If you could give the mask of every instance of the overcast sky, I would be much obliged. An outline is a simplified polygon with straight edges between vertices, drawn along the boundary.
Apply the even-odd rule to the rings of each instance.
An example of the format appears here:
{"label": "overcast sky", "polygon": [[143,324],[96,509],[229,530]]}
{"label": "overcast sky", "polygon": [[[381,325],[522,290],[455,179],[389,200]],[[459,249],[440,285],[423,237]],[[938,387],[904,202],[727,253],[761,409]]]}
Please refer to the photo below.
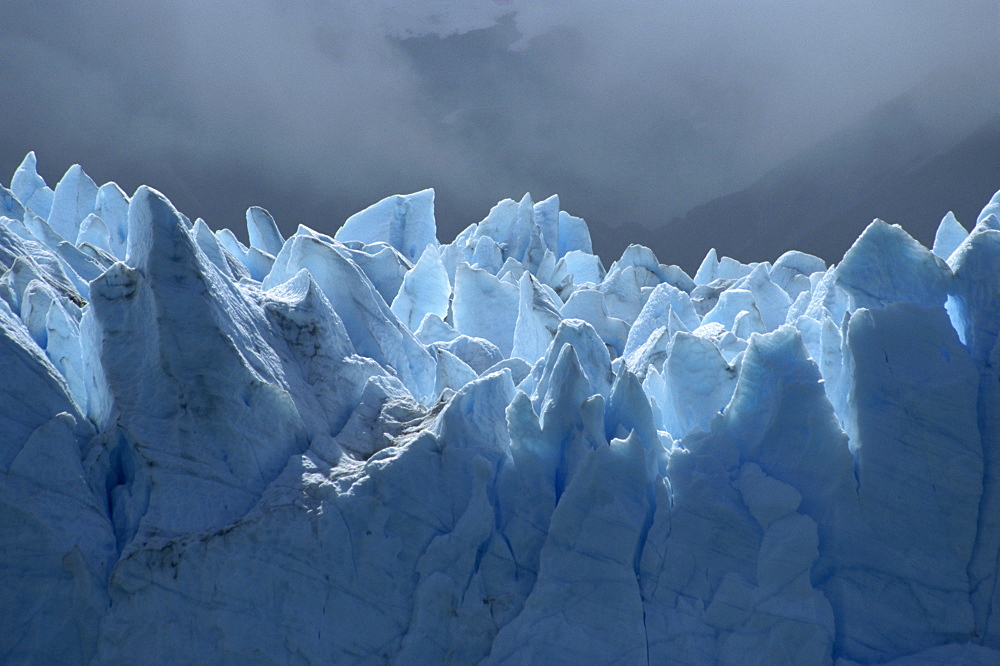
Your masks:
{"label": "overcast sky", "polygon": [[[116,180],[129,192],[145,182],[162,191],[189,217],[204,217],[213,228],[240,227],[249,204],[267,207],[287,232],[300,223],[331,232],[350,214],[390,194],[435,187],[440,240],[447,241],[468,224],[481,220],[497,200],[530,191],[536,201],[558,192],[565,210],[642,243],[663,231],[663,223],[699,203],[742,187],[793,154],[941,71],[965,72],[982,91],[964,116],[996,114],[998,107],[1000,2],[951,0],[944,2],[751,2],[416,0],[412,2],[304,0],[130,2],[6,0],[0,18],[0,180],[4,185],[28,149],[37,151],[40,171],[52,186],[72,163],[79,163],[99,182]],[[929,112],[946,119],[953,100],[943,99]]]}

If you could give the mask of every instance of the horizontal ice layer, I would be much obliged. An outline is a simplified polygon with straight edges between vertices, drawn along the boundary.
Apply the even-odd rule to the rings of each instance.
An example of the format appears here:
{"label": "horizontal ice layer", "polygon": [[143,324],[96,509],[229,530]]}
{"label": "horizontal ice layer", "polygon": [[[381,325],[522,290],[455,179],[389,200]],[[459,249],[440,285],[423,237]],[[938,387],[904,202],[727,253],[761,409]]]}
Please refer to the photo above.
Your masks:
{"label": "horizontal ice layer", "polygon": [[304,227],[286,239],[263,208],[247,211],[248,245],[199,219],[192,223],[158,193],[143,186],[130,198],[112,182],[99,187],[76,165],[51,190],[29,154],[0,198],[0,573],[7,595],[0,607],[0,661],[103,662],[202,661],[468,663],[549,662],[702,663],[996,663],[1000,656],[1000,280],[1000,225],[995,197],[970,232],[949,214],[929,251],[898,227],[875,221],[835,267],[800,251],[749,266],[711,251],[693,278],[633,245],[608,268],[593,254],[586,222],[559,210],[558,198],[505,200],[447,244],[437,241],[431,191],[391,197],[350,218],[334,238]]}

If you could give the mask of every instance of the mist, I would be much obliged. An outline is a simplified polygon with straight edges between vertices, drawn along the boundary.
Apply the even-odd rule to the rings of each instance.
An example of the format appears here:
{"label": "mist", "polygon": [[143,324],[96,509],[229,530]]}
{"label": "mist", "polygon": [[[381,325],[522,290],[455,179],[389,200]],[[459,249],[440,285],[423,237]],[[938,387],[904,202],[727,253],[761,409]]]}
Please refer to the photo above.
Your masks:
{"label": "mist", "polygon": [[939,129],[961,135],[1000,109],[996,36],[1000,31],[1000,6],[995,2],[699,2],[430,2],[198,2],[10,2],[0,23],[0,69],[4,131],[0,140],[0,181],[6,183],[27,150],[37,151],[41,173],[52,186],[72,163],[80,163],[98,183],[113,179],[129,191],[146,182],[164,192],[189,218],[202,217],[213,227],[241,227],[245,208],[257,204],[270,210],[286,234],[300,224],[332,232],[351,214],[390,194],[435,188],[439,238],[445,242],[504,197],[560,195],[563,209],[586,218],[607,264],[629,240],[663,248],[686,238],[671,238],[667,221],[706,201],[741,188],[802,150],[849,125],[884,103],[942,76],[963,77],[969,94],[960,101],[932,96],[920,109]]}

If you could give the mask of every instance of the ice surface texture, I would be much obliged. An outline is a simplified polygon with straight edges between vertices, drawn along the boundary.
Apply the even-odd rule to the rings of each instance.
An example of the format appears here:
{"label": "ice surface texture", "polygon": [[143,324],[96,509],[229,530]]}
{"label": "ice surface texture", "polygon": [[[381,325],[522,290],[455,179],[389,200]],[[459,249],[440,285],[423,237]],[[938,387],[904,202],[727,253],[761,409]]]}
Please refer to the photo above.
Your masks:
{"label": "ice surface texture", "polygon": [[159,192],[143,187],[129,197],[112,183],[99,187],[76,165],[51,189],[38,174],[32,153],[0,192],[0,657],[3,663],[319,663],[1000,663],[1000,225],[995,197],[970,233],[949,213],[929,251],[896,226],[874,221],[836,267],[799,252],[749,266],[710,252],[693,278],[635,245],[607,269],[593,253],[585,222],[559,210],[559,199],[504,201],[446,245],[437,240],[431,190],[385,199],[349,219],[334,238],[302,226],[286,240],[263,208],[247,211],[247,247],[234,234],[182,216]]}

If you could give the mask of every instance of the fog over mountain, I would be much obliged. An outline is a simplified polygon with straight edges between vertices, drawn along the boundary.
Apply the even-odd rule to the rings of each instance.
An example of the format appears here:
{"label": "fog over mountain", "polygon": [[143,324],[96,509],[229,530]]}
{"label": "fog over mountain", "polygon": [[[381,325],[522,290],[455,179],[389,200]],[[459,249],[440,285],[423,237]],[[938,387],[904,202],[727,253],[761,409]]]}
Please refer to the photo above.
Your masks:
{"label": "fog over mountain", "polygon": [[[941,219],[950,210],[966,228],[971,229],[981,208],[980,201],[992,195],[1000,182],[1000,113],[984,122],[977,108],[979,92],[964,77],[931,77],[921,86],[873,110],[857,122],[797,154],[744,189],[702,204],[667,224],[663,235],[648,243],[661,258],[694,270],[710,248],[743,261],[775,259],[787,250],[798,249],[822,256],[830,263],[838,261],[874,216],[901,226],[929,248]],[[947,121],[931,112],[934,99],[951,99],[952,107],[935,111],[947,114]]]}
{"label": "fog over mountain", "polygon": [[[79,2],[46,0],[8,3],[0,29],[0,81],[7,92],[0,144],[0,173],[10,174],[29,149],[38,151],[40,173],[54,183],[72,163],[83,163],[99,182],[115,179],[130,192],[142,183],[155,182],[190,218],[203,217],[215,228],[238,225],[248,205],[265,206],[287,232],[302,223],[332,232],[352,213],[390,194],[435,187],[439,229],[444,240],[484,216],[497,200],[530,192],[536,201],[558,192],[566,209],[587,219],[606,265],[620,254],[626,237],[666,253],[665,260],[689,264],[692,252],[674,249],[732,235],[703,224],[687,234],[663,225],[699,205],[749,186],[768,172],[901,95],[926,86],[936,72],[958,73],[968,82],[961,102],[934,95],[913,122],[936,128],[981,126],[1000,105],[994,37],[1000,30],[997,2],[708,3],[503,1],[341,2]],[[909,150],[921,151],[924,133],[905,136]],[[890,211],[860,210],[857,226]],[[979,122],[953,121],[954,110],[977,116]],[[954,156],[967,172],[972,158]],[[841,245],[816,250],[836,256]],[[838,163],[835,149],[823,164]]]}

